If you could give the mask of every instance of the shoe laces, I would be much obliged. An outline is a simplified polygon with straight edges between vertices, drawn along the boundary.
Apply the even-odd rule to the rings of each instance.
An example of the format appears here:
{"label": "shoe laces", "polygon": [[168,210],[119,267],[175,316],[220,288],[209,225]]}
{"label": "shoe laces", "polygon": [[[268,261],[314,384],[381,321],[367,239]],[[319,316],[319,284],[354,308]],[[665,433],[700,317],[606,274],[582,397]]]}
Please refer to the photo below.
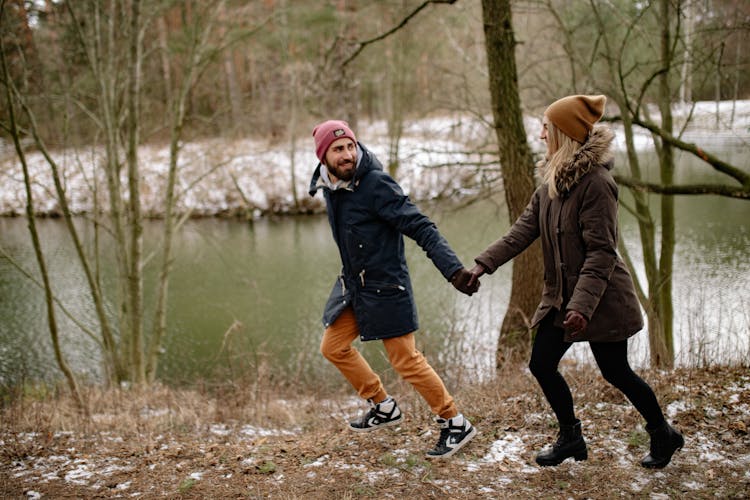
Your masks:
{"label": "shoe laces", "polygon": [[[389,414],[385,412],[380,408],[383,403],[390,402],[389,399],[387,399],[380,403],[375,403],[370,399],[368,399],[369,404],[370,403],[371,407],[364,416],[363,421],[367,421],[370,417],[376,417],[381,420],[388,418]],[[393,411],[393,408],[390,410]],[[395,401],[394,406],[395,408]]]}
{"label": "shoe laces", "polygon": [[437,444],[437,448],[445,447],[446,444],[449,436],[450,436],[451,432],[449,428],[445,427],[441,428],[440,435]]}
{"label": "shoe laces", "polygon": [[436,422],[440,425],[441,429],[439,438],[438,445],[443,445],[447,442],[448,438],[452,433],[459,434],[465,430],[466,424],[462,426],[456,425],[451,425],[451,419],[435,418]]}

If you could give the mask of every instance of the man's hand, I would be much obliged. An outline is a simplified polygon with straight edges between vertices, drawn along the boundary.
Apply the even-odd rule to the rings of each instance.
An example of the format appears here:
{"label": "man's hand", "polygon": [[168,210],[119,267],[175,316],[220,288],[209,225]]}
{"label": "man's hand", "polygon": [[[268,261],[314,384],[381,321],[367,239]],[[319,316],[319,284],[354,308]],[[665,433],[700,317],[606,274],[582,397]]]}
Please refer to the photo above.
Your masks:
{"label": "man's hand", "polygon": [[470,271],[471,277],[467,285],[469,287],[473,287],[476,283],[477,289],[479,285],[479,279],[482,275],[486,273],[486,268],[481,264],[477,263]]}
{"label": "man's hand", "polygon": [[455,272],[450,281],[455,288],[461,292],[469,296],[478,291],[480,284],[478,280],[474,280],[474,282],[470,283],[474,277],[474,275],[464,268],[463,268]]}
{"label": "man's hand", "polygon": [[580,313],[573,310],[569,310],[566,315],[563,325],[566,331],[572,336],[574,336],[584,332],[588,324],[588,320]]}

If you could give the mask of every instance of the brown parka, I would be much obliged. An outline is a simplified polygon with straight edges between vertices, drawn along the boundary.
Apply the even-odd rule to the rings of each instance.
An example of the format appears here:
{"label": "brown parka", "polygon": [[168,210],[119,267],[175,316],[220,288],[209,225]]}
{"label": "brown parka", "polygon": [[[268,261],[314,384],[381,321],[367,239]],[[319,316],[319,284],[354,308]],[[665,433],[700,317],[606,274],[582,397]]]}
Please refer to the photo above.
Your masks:
{"label": "brown parka", "polygon": [[582,314],[590,321],[585,331],[572,337],[566,332],[565,341],[586,341],[607,342],[624,340],[643,329],[643,318],[631,276],[617,253],[617,225],[618,189],[610,171],[614,164],[611,144],[615,136],[610,128],[599,124],[569,162],[561,167],[557,180],[559,196],[550,198],[546,184],[541,185],[532,196],[530,203],[505,236],[493,243],[475,259],[489,274],[524,250],[537,238],[541,238],[544,263],[544,287],[541,301],[532,319],[532,326],[536,326],[549,312],[555,314],[555,325],[561,326],[566,311],[573,310]]}

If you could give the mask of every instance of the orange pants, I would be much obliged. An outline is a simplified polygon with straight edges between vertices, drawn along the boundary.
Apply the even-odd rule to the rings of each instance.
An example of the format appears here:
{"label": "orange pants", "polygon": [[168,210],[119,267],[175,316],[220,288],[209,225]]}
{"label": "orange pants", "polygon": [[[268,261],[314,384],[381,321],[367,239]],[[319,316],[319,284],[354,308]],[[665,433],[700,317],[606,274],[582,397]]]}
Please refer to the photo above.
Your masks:
{"label": "orange pants", "polygon": [[[359,330],[352,308],[347,308],[341,314],[325,331],[321,343],[320,350],[324,357],[334,364],[355,389],[362,398],[372,400],[377,403],[385,399],[387,394],[379,377],[372,369],[356,348],[352,346],[353,341],[359,337]],[[420,352],[415,347],[414,332],[394,338],[384,339],[383,343],[391,364],[396,371],[419,392],[435,414],[446,419],[454,417],[458,414],[454,401],[441,379]]]}

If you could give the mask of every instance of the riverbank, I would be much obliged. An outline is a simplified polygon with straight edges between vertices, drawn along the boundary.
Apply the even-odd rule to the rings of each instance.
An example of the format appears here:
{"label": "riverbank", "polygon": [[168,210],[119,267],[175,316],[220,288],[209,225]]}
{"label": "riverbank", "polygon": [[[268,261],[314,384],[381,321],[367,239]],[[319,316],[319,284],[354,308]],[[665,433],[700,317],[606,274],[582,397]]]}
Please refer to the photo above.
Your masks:
{"label": "riverbank", "polygon": [[357,498],[611,498],[616,496],[650,498],[747,498],[750,493],[750,376],[747,367],[722,367],[641,373],[655,390],[669,419],[685,434],[686,444],[667,468],[657,471],[643,469],[637,464],[648,452],[648,439],[636,410],[592,368],[567,364],[562,368],[572,388],[589,447],[588,462],[566,462],[556,468],[538,468],[533,461],[535,452],[551,443],[556,432],[551,414],[526,367],[509,367],[491,383],[458,387],[454,392],[462,410],[481,431],[473,442],[451,460],[428,463],[422,454],[436,442],[438,433],[426,407],[412,389],[400,383],[392,388],[407,416],[401,426],[363,435],[347,432],[345,420],[365,408],[342,384],[338,394],[296,393],[244,384],[212,390],[177,390],[158,386],[148,391],[88,389],[92,419],[79,419],[68,396],[21,396],[2,409],[0,433],[0,498],[118,498]]}
{"label": "riverbank", "polygon": [[[196,217],[236,217],[257,218],[263,215],[321,212],[325,209],[321,196],[311,198],[308,194],[310,178],[317,163],[309,136],[305,135],[293,144],[255,138],[232,139],[219,137],[182,143],[179,157],[176,212]],[[460,200],[501,187],[497,171],[497,152],[493,130],[477,117],[458,115],[432,117],[406,121],[398,146],[400,168],[395,176],[412,199],[420,201],[450,198]],[[750,142],[750,100],[673,104],[675,130],[680,130],[680,138],[719,156],[728,149],[746,148]],[[99,145],[77,149],[56,150],[49,152],[58,164],[71,211],[78,215],[93,213],[97,207],[107,207],[106,182],[101,166],[104,162],[104,150]],[[169,149],[167,144],[144,144],[139,149],[141,211],[145,217],[160,218],[164,213],[164,200],[169,168]],[[0,138],[0,216],[17,216],[25,213],[26,200],[22,169],[12,144]],[[27,155],[36,213],[41,216],[58,217],[63,212],[55,197],[55,187],[46,158],[29,144]],[[386,164],[391,141],[386,121],[361,122],[357,136]],[[526,116],[527,143],[540,155],[546,146],[539,140],[540,116]],[[636,129],[634,143],[637,151],[651,151],[654,146],[653,137],[642,129]],[[626,148],[625,137],[620,124],[612,123],[616,133],[615,148],[622,153]],[[615,108],[608,114],[618,114]],[[713,170],[706,165],[705,172]]]}

